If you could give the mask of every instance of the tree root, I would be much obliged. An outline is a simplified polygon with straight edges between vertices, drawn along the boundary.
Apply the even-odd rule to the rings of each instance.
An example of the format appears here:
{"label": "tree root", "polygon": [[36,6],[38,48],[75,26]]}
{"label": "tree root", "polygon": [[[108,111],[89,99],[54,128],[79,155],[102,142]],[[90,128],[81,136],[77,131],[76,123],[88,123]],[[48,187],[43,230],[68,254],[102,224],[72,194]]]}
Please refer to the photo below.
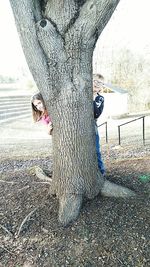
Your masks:
{"label": "tree root", "polygon": [[61,225],[66,226],[71,222],[75,220],[78,217],[82,203],[82,195],[68,194],[61,196],[59,203],[59,223],[60,221]]}
{"label": "tree root", "polygon": [[52,182],[52,178],[51,178],[46,174],[46,170],[41,169],[40,167],[36,166],[35,169],[35,173],[37,177],[41,180],[47,181],[47,182],[51,183]]}
{"label": "tree root", "polygon": [[[65,227],[66,226],[73,221],[76,220],[79,214],[82,203],[82,195],[80,194],[67,194],[67,193],[62,195],[59,199],[59,221],[61,225]],[[108,197],[119,197],[123,198],[134,197],[136,196],[136,193],[131,190],[127,188],[113,183],[107,180],[105,180],[101,190],[100,189],[101,195]],[[51,184],[52,180],[47,174],[47,170],[43,170],[39,167],[35,167],[35,172],[37,177],[42,180],[47,181]],[[22,228],[22,224],[19,231],[19,235]]]}
{"label": "tree root", "polygon": [[106,180],[104,183],[104,184],[101,190],[101,195],[109,197],[123,197],[121,198],[135,197],[136,195],[136,193],[129,189],[125,187],[118,185]]}

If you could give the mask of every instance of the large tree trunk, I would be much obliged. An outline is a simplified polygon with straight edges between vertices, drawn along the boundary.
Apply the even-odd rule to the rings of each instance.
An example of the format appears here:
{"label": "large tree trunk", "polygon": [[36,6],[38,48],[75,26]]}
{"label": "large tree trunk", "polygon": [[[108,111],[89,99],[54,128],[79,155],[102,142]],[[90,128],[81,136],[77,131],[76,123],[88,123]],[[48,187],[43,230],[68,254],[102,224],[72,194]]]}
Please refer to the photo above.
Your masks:
{"label": "large tree trunk", "polygon": [[[30,0],[10,0],[23,49],[30,69],[37,85],[44,98],[49,112],[52,117],[54,127],[53,132],[53,175],[51,191],[57,195],[60,204],[59,211],[59,221],[65,225],[76,218],[79,212],[82,202],[83,195],[91,199],[101,191],[103,194],[112,195],[110,183],[106,183],[98,170],[95,141],[95,134],[93,112],[92,81],[92,57],[94,48],[98,37],[106,25],[117,5],[120,0],[86,0],[82,1],[70,0],[59,1],[59,0],[34,1]],[[121,188],[122,195],[130,194],[129,190],[125,192]]]}
{"label": "large tree trunk", "polygon": [[[54,124],[53,143],[53,155],[54,159],[53,168],[53,179],[52,186],[60,201],[60,210],[59,217],[60,221],[66,224],[68,220],[68,216],[72,213],[71,217],[76,217],[77,210],[80,208],[82,197],[84,195],[91,198],[98,194],[103,185],[104,181],[98,169],[96,153],[95,138],[95,133],[93,115],[93,103],[91,94],[85,86],[80,91],[80,88],[74,88],[66,85],[66,89],[61,91],[64,92],[59,96],[59,100],[54,110],[53,119]],[[74,206],[73,202],[76,203]]]}
{"label": "large tree trunk", "polygon": [[[69,49],[67,46],[65,50],[60,50],[55,53],[64,54],[70,60],[60,62],[58,58],[57,67],[53,73],[54,80],[59,80],[59,87],[57,90],[59,92],[55,101],[55,104],[51,113],[54,126],[53,135],[53,176],[51,190],[58,196],[60,204],[59,215],[59,220],[66,225],[71,220],[76,218],[82,202],[82,197],[85,196],[91,199],[99,193],[104,183],[104,180],[99,171],[97,161],[95,139],[95,128],[93,116],[93,97],[91,81],[92,65],[92,51],[82,51],[78,44],[80,38],[77,30],[76,35],[69,43]],[[70,58],[70,50],[72,54]],[[76,41],[77,44],[73,43]]]}

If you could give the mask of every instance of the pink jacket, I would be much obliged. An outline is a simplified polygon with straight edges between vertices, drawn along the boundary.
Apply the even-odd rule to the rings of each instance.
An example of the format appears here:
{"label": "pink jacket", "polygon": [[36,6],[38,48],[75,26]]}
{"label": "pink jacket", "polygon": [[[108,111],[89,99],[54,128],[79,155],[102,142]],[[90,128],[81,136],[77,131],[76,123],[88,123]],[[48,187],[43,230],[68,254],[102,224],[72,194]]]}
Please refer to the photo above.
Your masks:
{"label": "pink jacket", "polygon": [[43,115],[45,116],[42,116],[40,120],[38,121],[40,121],[44,124],[48,124],[53,121],[51,119],[48,115]]}

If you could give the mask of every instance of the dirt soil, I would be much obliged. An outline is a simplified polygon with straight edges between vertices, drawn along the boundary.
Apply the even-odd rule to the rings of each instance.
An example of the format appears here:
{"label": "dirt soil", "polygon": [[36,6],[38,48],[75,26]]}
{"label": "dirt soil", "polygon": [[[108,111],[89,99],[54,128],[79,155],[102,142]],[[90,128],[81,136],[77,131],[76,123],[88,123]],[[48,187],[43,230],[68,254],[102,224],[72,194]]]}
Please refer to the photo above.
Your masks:
{"label": "dirt soil", "polygon": [[31,155],[20,155],[9,157],[9,152],[6,148],[6,156],[1,157],[0,172],[0,267],[64,267],[68,266],[81,267],[104,267],[146,267],[150,266],[149,247],[150,243],[149,226],[150,218],[149,214],[150,194],[150,152],[147,147],[134,148],[126,150],[121,148],[111,149],[104,146],[102,155],[106,158],[105,162],[107,169],[106,178],[114,182],[125,186],[137,192],[137,197],[133,199],[119,199],[102,197],[100,194],[94,200],[84,200],[80,215],[76,221],[65,228],[59,225],[57,218],[58,214],[58,203],[57,199],[49,194],[49,183],[38,179],[35,175],[34,170],[34,166],[38,165],[44,168],[52,169],[52,160],[47,153],[28,153]]}

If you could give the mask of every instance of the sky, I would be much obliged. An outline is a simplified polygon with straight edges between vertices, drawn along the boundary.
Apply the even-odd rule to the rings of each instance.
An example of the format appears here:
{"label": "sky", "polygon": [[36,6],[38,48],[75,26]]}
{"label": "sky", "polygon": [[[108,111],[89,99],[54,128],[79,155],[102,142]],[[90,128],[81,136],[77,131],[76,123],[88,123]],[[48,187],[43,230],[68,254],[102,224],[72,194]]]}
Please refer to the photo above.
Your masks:
{"label": "sky", "polygon": [[[105,44],[115,47],[126,47],[136,52],[141,53],[147,48],[147,53],[150,53],[150,41],[149,32],[150,18],[149,14],[150,6],[150,0],[121,0],[114,14],[102,33],[100,38],[100,42],[105,46]],[[9,0],[0,1],[0,35],[1,39],[0,44],[0,74],[7,75],[16,76],[18,72],[21,72],[22,68],[28,69],[22,50],[17,32],[15,25],[13,16],[10,5]]]}
{"label": "sky", "polygon": [[145,46],[150,45],[149,29],[150,21],[149,10],[150,12],[150,0],[121,0],[114,13],[111,19],[108,23],[101,36],[101,41],[104,42],[103,38],[104,39],[108,41],[106,42],[111,44],[110,45],[121,47],[125,46],[132,50],[136,52],[142,52],[142,50]]}
{"label": "sky", "polygon": [[7,75],[16,75],[18,71],[21,71],[22,66],[26,66],[26,62],[22,50],[19,39],[14,20],[12,12],[10,5],[9,0],[4,0],[6,1],[0,1],[0,52],[0,74]]}

